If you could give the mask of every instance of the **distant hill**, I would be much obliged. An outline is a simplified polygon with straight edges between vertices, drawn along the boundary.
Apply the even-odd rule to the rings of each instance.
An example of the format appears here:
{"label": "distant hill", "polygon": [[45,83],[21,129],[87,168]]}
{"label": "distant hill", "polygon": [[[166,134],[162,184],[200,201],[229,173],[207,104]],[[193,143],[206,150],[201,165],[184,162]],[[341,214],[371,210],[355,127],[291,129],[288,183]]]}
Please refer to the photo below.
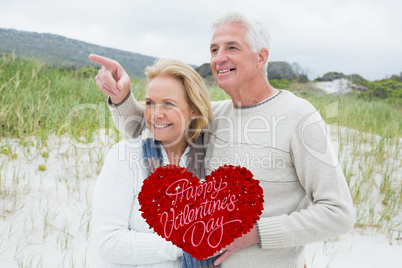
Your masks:
{"label": "distant hill", "polygon": [[21,31],[10,29],[4,29],[0,28],[0,53],[4,53],[8,54],[15,53],[15,55],[31,58],[39,58],[45,63],[52,65],[76,69],[83,67],[90,66],[95,67],[100,66],[88,59],[88,55],[92,53],[112,58],[118,61],[124,68],[131,77],[143,78],[145,67],[153,64],[156,58],[135,53],[100,46],[72,39],[57,35],[51,34]]}

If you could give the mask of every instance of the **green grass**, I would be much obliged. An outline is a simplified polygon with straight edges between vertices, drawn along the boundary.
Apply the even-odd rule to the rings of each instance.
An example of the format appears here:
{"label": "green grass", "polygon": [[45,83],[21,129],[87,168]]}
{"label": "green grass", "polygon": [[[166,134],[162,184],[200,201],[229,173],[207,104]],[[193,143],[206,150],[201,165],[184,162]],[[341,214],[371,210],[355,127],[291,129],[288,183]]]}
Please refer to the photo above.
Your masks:
{"label": "green grass", "polygon": [[402,137],[402,99],[396,99],[392,98],[386,99],[366,99],[362,98],[357,94],[353,94],[338,96],[329,95],[316,88],[310,84],[291,84],[288,89],[298,95],[306,99],[314,105],[320,111],[325,121],[328,117],[325,113],[325,109],[328,105],[333,104],[337,106],[337,117],[331,121],[327,121],[327,123],[334,123],[333,120],[336,120],[339,125],[354,129],[362,132],[369,133],[381,136],[385,138],[393,138]]}
{"label": "green grass", "polygon": [[[68,133],[77,139],[83,138],[90,140],[93,132],[98,129],[110,126],[110,114],[103,112],[107,109],[105,95],[97,89],[94,78],[97,72],[95,69],[85,68],[76,71],[66,69],[49,67],[37,61],[27,60],[3,54],[0,60],[0,137],[17,137],[22,138],[34,136],[44,139],[51,133],[58,135]],[[145,83],[140,80],[133,80],[133,91],[139,93],[135,97],[143,98]],[[136,89],[141,85],[141,90]]]}
{"label": "green grass", "polygon": [[[104,100],[104,96],[95,90],[90,90],[95,86],[92,74],[87,76],[77,71],[73,71],[62,69],[47,67],[38,62],[19,59],[9,56],[3,56],[0,65],[0,71],[1,75],[0,82],[1,91],[0,96],[1,107],[0,114],[1,132],[2,136],[18,137],[35,136],[39,136],[43,137],[52,132],[61,134],[65,132],[64,125],[67,114],[73,107],[83,103],[95,103]],[[85,126],[89,131],[93,131],[95,128],[94,122],[96,118],[94,115],[81,120],[74,121],[73,127],[79,128]],[[82,125],[76,124],[80,121]]]}
{"label": "green grass", "polygon": [[[98,70],[87,68],[76,70],[70,70],[46,66],[37,61],[25,60],[4,54],[0,60],[0,135],[4,137],[19,137],[34,136],[45,137],[52,132],[58,135],[68,132],[78,138],[82,136],[90,139],[91,133],[100,128],[112,126],[107,110],[105,95],[97,89],[94,78]],[[337,119],[340,125],[389,138],[402,137],[402,101],[398,99],[382,99],[368,100],[353,96],[336,97],[327,95],[307,84],[296,84],[288,81],[276,80],[270,83],[279,88],[285,87],[310,101],[317,109],[321,109],[329,104],[337,102],[339,112]],[[138,79],[132,79],[132,90],[136,98],[140,100],[144,99],[146,82]],[[223,91],[215,86],[208,89],[211,100],[230,99]]]}

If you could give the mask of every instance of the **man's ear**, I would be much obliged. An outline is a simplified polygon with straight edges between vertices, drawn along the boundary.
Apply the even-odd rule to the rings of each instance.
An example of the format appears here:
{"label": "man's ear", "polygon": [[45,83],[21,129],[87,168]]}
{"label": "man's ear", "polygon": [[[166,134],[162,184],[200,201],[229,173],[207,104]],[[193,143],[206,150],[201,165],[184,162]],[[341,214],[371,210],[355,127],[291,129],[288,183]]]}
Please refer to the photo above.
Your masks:
{"label": "man's ear", "polygon": [[267,48],[263,48],[259,51],[258,56],[258,67],[261,67],[262,68],[266,63],[268,61],[269,51]]}

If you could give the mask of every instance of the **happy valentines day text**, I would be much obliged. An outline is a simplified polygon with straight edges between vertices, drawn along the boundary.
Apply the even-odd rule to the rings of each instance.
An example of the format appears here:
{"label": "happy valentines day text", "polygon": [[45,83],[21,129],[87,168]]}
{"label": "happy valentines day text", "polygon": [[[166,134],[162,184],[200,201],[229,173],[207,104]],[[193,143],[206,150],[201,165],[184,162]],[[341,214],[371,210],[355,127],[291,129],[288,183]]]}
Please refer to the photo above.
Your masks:
{"label": "happy valentines day text", "polygon": [[224,232],[224,226],[231,223],[238,222],[242,220],[232,218],[228,219],[228,213],[236,209],[236,202],[240,200],[235,195],[226,190],[228,184],[221,179],[206,182],[195,186],[191,185],[187,179],[180,179],[171,184],[166,190],[166,194],[174,199],[173,206],[182,208],[179,212],[172,208],[167,212],[162,213],[160,220],[163,224],[165,238],[169,238],[172,235],[173,231],[182,228],[186,228],[183,237],[183,243],[189,235],[191,243],[195,248],[202,243],[205,236],[207,242],[210,247],[214,248],[218,247],[222,239]]}

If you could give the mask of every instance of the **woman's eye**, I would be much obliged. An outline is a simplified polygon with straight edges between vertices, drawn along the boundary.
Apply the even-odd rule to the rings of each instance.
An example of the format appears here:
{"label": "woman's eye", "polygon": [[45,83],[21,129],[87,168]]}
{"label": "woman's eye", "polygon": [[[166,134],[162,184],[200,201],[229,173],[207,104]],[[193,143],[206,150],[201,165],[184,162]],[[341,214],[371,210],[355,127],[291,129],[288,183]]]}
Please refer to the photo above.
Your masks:
{"label": "woman's eye", "polygon": [[153,107],[156,105],[154,103],[150,101],[146,101],[145,104],[146,107],[149,108]]}
{"label": "woman's eye", "polygon": [[166,103],[165,102],[164,107],[169,108],[173,107],[174,105],[171,103]]}

